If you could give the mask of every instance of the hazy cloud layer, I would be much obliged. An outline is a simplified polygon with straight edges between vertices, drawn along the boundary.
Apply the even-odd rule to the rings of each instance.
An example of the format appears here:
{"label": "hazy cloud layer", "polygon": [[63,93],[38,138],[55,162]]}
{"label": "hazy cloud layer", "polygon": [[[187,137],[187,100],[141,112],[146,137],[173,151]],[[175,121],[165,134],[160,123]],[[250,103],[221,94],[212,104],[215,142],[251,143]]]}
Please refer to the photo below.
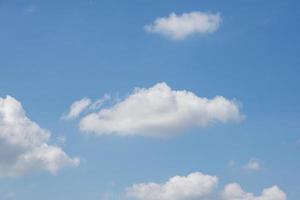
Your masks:
{"label": "hazy cloud layer", "polygon": [[219,27],[221,23],[222,19],[219,13],[215,14],[201,12],[192,12],[188,13],[183,13],[182,15],[178,15],[172,12],[169,16],[157,18],[152,24],[145,26],[145,30],[151,33],[155,33],[163,35],[172,39],[179,40],[184,39],[189,36],[195,34],[203,34],[212,33],[216,31]]}
{"label": "hazy cloud layer", "polygon": [[21,103],[12,97],[8,96],[5,98],[0,98],[0,177],[11,177],[25,174],[29,172],[40,170],[45,170],[55,174],[60,168],[67,166],[76,166],[80,163],[78,158],[71,158],[59,147],[48,144],[51,133],[47,130],[43,129],[36,123],[30,120],[26,115]]}
{"label": "hazy cloud layer", "polygon": [[191,92],[183,90],[173,90],[165,83],[159,83],[149,88],[137,88],[125,99],[108,108],[99,110],[101,111],[89,113],[80,120],[80,130],[97,134],[140,135],[165,137],[173,135],[185,129],[193,127],[206,127],[217,122],[224,123],[240,121],[243,117],[240,113],[239,106],[235,101],[227,99],[221,96],[217,96],[211,99],[200,97]]}

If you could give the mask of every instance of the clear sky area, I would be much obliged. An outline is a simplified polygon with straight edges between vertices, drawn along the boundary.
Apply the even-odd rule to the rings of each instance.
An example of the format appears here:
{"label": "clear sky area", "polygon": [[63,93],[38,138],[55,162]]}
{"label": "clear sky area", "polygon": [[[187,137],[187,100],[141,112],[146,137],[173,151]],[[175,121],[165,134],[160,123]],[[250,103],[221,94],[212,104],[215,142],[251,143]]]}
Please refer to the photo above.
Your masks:
{"label": "clear sky area", "polygon": [[170,1],[136,0],[0,0],[0,200],[300,200],[300,98],[300,0],[176,0]]}

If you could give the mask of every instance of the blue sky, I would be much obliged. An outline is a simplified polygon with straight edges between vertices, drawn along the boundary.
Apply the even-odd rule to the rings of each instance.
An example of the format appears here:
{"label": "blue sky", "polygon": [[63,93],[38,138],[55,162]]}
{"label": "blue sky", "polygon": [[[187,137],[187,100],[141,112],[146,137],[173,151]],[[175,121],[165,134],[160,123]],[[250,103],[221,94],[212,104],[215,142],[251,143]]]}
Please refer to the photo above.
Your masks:
{"label": "blue sky", "polygon": [[[21,102],[28,118],[52,133],[48,144],[57,145],[72,158],[80,157],[80,165],[73,167],[66,167],[53,174],[42,169],[13,177],[4,177],[0,179],[0,199],[37,200],[125,199],[124,190],[134,184],[151,182],[162,183],[177,175],[185,176],[195,171],[219,177],[218,190],[222,190],[227,183],[238,182],[245,191],[259,195],[263,189],[275,185],[285,192],[288,200],[298,200],[300,196],[300,141],[300,126],[299,61],[300,41],[299,37],[300,4],[297,0],[249,1],[232,0],[228,1],[211,0],[195,1],[155,1],[75,0],[71,1],[45,0],[0,0],[0,98],[9,95]],[[240,114],[246,117],[239,122],[214,123],[206,127],[193,126],[180,130],[179,133],[169,138],[158,138],[139,135],[139,131],[133,136],[113,134],[87,134],[78,127],[83,116],[73,120],[63,120],[62,116],[67,113],[72,103],[85,97],[94,101],[101,98],[105,94],[110,94],[112,99],[105,105],[108,109],[127,99],[136,87],[148,89],[164,81],[171,90],[190,91],[197,96],[212,99],[216,96],[224,96],[228,101],[234,99],[239,108]],[[177,14],[196,12],[220,15],[221,21],[217,29],[212,32],[194,33],[180,40],[158,33],[146,31],[144,27],[153,23],[159,17],[167,17],[173,12]],[[245,167],[251,159],[259,164],[259,169],[250,170]],[[66,137],[65,144],[58,144],[56,137]]]}

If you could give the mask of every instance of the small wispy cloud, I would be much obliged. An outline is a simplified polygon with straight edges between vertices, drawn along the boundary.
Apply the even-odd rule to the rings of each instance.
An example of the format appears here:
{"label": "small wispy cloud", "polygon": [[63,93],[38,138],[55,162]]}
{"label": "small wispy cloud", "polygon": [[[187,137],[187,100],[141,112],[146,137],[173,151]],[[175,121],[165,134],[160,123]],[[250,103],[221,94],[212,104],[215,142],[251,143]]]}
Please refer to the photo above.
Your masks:
{"label": "small wispy cloud", "polygon": [[236,161],[234,160],[230,160],[227,164],[228,167],[233,168],[236,166]]}
{"label": "small wispy cloud", "polygon": [[67,114],[64,114],[62,117],[63,120],[67,120],[74,119],[80,116],[83,112],[87,111],[94,111],[100,109],[103,105],[103,104],[111,99],[111,97],[109,94],[105,94],[102,98],[98,99],[93,102],[91,99],[85,97],[72,103]]}
{"label": "small wispy cloud", "polygon": [[57,143],[62,144],[60,145],[64,145],[65,144],[67,140],[65,136],[57,136],[56,139]]}
{"label": "small wispy cloud", "polygon": [[105,102],[110,100],[111,98],[112,97],[108,94],[103,94],[105,95],[101,98],[92,103],[89,107],[89,110],[96,110],[101,108]]}
{"label": "small wispy cloud", "polygon": [[37,5],[29,5],[25,10],[25,12],[31,14],[29,13],[34,13],[38,11],[38,9],[39,9]]}
{"label": "small wispy cloud", "polygon": [[15,194],[17,193],[11,192],[8,193],[4,195],[4,200],[11,200],[15,199],[17,195]]}
{"label": "small wispy cloud", "polygon": [[91,104],[91,100],[88,98],[83,98],[83,99],[76,101],[71,105],[68,113],[62,116],[62,119],[67,120],[73,119],[77,117]]}
{"label": "small wispy cloud", "polygon": [[261,163],[255,158],[251,158],[246,165],[245,164],[243,168],[250,171],[260,171],[262,168]]}

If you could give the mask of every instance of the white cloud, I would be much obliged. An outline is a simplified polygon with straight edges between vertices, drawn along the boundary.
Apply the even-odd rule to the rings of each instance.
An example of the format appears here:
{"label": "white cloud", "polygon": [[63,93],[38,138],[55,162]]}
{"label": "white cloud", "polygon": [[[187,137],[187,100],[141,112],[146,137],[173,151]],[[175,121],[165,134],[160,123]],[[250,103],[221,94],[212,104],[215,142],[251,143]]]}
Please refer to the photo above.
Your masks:
{"label": "white cloud", "polygon": [[71,158],[59,147],[50,145],[47,143],[51,135],[49,131],[41,128],[38,124],[30,120],[26,115],[21,103],[12,97],[8,96],[5,98],[0,98],[0,177],[12,177],[22,175],[33,171],[44,170],[55,173],[61,168],[65,166],[76,166],[80,163],[78,158]]}
{"label": "white cloud", "polygon": [[244,167],[244,169],[251,171],[258,171],[262,169],[260,168],[262,168],[260,163],[257,159],[253,158],[252,157]]}
{"label": "white cloud", "polygon": [[199,200],[286,200],[286,195],[278,186],[274,186],[267,188],[263,189],[262,194],[259,196],[244,191],[239,184],[233,183],[226,185],[222,191],[217,190],[218,177],[209,175],[206,175],[199,172],[195,172],[185,177],[183,176],[177,176],[170,178],[167,182],[163,183],[153,183],[155,182],[135,184],[126,189],[126,196],[141,200],[192,200],[190,199]]}
{"label": "white cloud", "polygon": [[80,129],[83,131],[98,134],[139,135],[155,136],[164,137],[171,136],[184,129],[195,127],[205,127],[216,122],[226,123],[233,121],[240,121],[243,117],[240,113],[239,108],[236,102],[220,96],[210,99],[203,97],[197,97],[194,93],[183,90],[181,91],[172,90],[166,83],[159,83],[148,89],[142,88],[136,88],[133,93],[129,95],[126,99],[117,103],[110,108],[102,109],[98,112],[91,113],[83,117],[80,121]]}
{"label": "white cloud", "polygon": [[278,186],[273,186],[269,188],[267,188],[263,190],[261,195],[259,196],[254,196],[254,194],[245,192],[238,183],[232,183],[227,185],[226,186],[223,192],[222,197],[223,200],[286,200],[286,194],[281,190],[280,190]]}
{"label": "white cloud", "polygon": [[83,98],[80,100],[73,102],[69,109],[69,112],[61,117],[63,118],[61,119],[68,120],[73,119],[79,117],[81,113],[85,111],[87,112],[97,110],[101,108],[105,102],[110,100],[111,98],[111,96],[107,94],[106,93],[103,97],[93,102],[88,98]]}
{"label": "white cloud", "polygon": [[168,17],[164,17],[158,18],[152,24],[145,26],[145,31],[153,33],[161,34],[172,39],[179,40],[184,39],[189,36],[195,34],[199,34],[212,33],[216,31],[219,27],[221,23],[222,19],[219,13],[215,14],[208,13],[202,12],[192,12],[188,13],[184,13],[181,15],[176,15],[175,13],[171,13]]}
{"label": "white cloud", "polygon": [[210,194],[217,185],[219,179],[215,176],[211,176],[202,174],[203,173],[195,172],[197,173],[192,173],[187,176],[176,176],[171,178],[165,183],[146,183],[136,184],[131,187],[127,189],[127,196],[143,200],[183,200],[195,198],[201,198],[206,196]]}
{"label": "white cloud", "polygon": [[70,107],[68,114],[64,115],[62,118],[66,120],[71,119],[73,119],[79,116],[84,110],[88,108],[88,107],[91,103],[91,100],[87,98],[83,98],[83,99],[76,101],[73,103],[72,104]]}

